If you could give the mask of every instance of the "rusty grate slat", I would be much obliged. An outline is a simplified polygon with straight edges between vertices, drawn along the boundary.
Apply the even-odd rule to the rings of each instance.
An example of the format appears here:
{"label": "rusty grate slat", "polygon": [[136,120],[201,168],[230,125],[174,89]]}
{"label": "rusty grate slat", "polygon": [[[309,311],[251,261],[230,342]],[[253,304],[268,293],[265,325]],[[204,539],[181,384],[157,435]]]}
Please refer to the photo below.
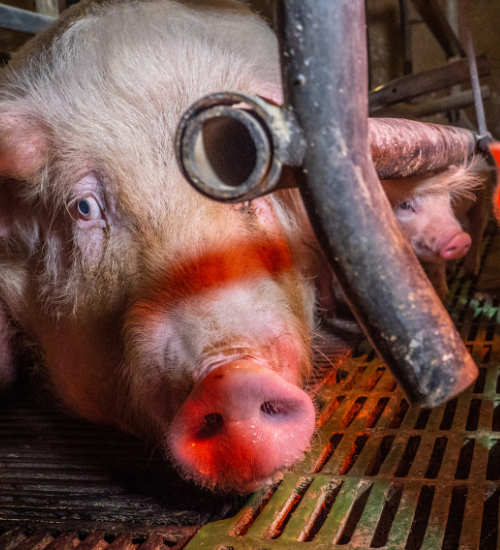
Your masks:
{"label": "rusty grate slat", "polygon": [[[492,270],[500,271],[500,248],[500,234],[496,226],[491,226],[483,243],[482,269],[478,277],[472,280],[466,278],[460,265],[449,278],[450,296],[446,304],[480,370],[479,380],[458,397],[432,410],[409,406],[385,366],[364,347],[364,354],[346,359],[318,388],[318,435],[306,460],[286,476],[257,517],[246,516],[246,506],[235,518],[203,527],[188,545],[188,549],[299,548],[415,550],[495,549],[500,546],[498,534],[500,499],[500,293],[492,287]],[[235,522],[240,526],[240,536],[230,529]],[[285,516],[286,522],[279,526]]]}

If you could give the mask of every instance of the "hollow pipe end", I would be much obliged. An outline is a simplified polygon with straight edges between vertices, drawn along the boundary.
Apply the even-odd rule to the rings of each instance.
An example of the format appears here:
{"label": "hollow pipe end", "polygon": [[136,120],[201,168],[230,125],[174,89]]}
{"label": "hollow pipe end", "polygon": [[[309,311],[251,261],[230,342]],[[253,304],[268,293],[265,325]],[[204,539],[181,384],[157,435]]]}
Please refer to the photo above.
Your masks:
{"label": "hollow pipe end", "polygon": [[204,97],[188,109],[182,117],[177,130],[175,143],[177,160],[183,174],[193,187],[206,196],[217,201],[233,203],[251,200],[274,190],[278,182],[282,166],[277,153],[279,148],[271,129],[272,117],[268,111],[267,102],[253,96],[232,92],[225,92]]}

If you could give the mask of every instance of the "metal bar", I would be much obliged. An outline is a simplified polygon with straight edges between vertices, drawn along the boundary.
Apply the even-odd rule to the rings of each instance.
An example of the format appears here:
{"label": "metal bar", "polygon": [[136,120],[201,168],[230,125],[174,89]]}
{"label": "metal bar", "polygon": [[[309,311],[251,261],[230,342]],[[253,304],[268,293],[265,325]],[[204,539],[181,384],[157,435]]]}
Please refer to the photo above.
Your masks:
{"label": "metal bar", "polygon": [[436,39],[444,50],[448,58],[456,56],[465,57],[465,52],[451,26],[436,0],[412,0],[413,3],[419,14],[427,25]]}
{"label": "metal bar", "polygon": [[57,0],[35,0],[36,9],[37,13],[50,16],[56,18],[59,16],[59,6]]}
{"label": "metal bar", "polygon": [[466,388],[477,375],[477,370],[452,322],[423,272],[411,248],[401,235],[370,158],[367,141],[366,35],[364,29],[364,8],[362,0],[279,0],[277,13],[285,102],[285,107],[293,111],[301,128],[307,145],[300,177],[301,192],[317,236],[354,313],[379,354],[386,362],[411,400],[424,406],[436,406]]}
{"label": "metal bar", "polygon": [[368,120],[368,140],[373,161],[379,178],[399,178],[427,172],[441,168],[448,165],[458,163],[471,156],[475,149],[476,141],[472,133],[464,129],[418,122],[404,119],[381,118]]}
{"label": "metal bar", "polygon": [[465,44],[469,66],[470,77],[474,98],[477,121],[480,135],[484,137],[488,135],[484,110],[481,94],[478,72],[472,39],[471,31],[469,21],[469,16],[466,3],[464,0],[459,0],[458,5],[461,31]]}
{"label": "metal bar", "polygon": [[399,0],[399,5],[401,25],[401,32],[403,44],[403,75],[413,74],[411,48],[411,29],[408,2],[408,0]]}
{"label": "metal bar", "polygon": [[[467,81],[470,79],[469,69],[467,60],[466,59],[450,63],[442,67],[419,73],[402,77],[394,80],[370,92],[369,99],[370,114],[374,114],[378,108],[405,101]],[[490,68],[486,55],[481,55],[476,58],[478,71],[479,76],[486,76],[490,74]]]}
{"label": "metal bar", "polygon": [[[446,15],[450,25],[452,28],[457,37],[459,33],[458,26],[458,15],[457,4],[456,0],[446,0]],[[449,111],[448,115],[448,120],[453,124],[457,125],[460,119],[460,113],[458,109],[453,111]],[[453,95],[458,94],[461,90],[461,85],[455,85],[450,88],[450,94]],[[450,57],[450,62],[452,59]]]}
{"label": "metal bar", "polygon": [[[377,116],[383,117],[406,118],[415,119],[433,115],[439,113],[452,111],[468,107],[474,104],[474,95],[472,90],[461,91],[455,92],[450,96],[414,104],[406,104],[402,103],[377,111]],[[481,86],[481,95],[484,100],[491,98],[490,90],[488,86]]]}
{"label": "metal bar", "polygon": [[10,6],[4,4],[0,4],[0,28],[10,29],[31,34],[36,34],[50,27],[56,20],[56,18],[25,10],[20,9]]}

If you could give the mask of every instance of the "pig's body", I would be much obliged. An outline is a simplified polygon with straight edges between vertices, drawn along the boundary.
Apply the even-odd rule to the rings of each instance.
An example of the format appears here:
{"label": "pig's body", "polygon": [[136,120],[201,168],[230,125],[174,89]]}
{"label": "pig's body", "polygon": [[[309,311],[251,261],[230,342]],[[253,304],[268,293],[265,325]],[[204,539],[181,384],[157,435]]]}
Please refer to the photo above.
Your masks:
{"label": "pig's body", "polygon": [[314,293],[310,278],[311,254],[306,242],[309,229],[291,191],[266,197],[245,206],[222,205],[201,197],[184,181],[175,163],[173,137],[181,113],[202,95],[222,90],[237,90],[280,99],[276,41],[267,26],[238,4],[228,1],[174,3],[166,0],[102,5],[84,3],[63,16],[57,26],[34,40],[2,74],[0,101],[0,383],[6,384],[14,377],[14,336],[37,352],[41,371],[65,408],[92,421],[110,423],[165,444],[182,473],[209,487],[243,492],[256,489],[302,456],[314,429],[314,406],[300,387],[310,368],[309,331],[313,321]]}
{"label": "pig's body", "polygon": [[476,162],[458,166],[452,166],[435,174],[425,174],[400,180],[384,180],[382,183],[404,236],[408,239],[440,298],[445,299],[448,293],[446,281],[446,262],[468,255],[466,259],[466,272],[471,275],[476,274],[479,266],[479,249],[486,217],[483,210],[484,204],[482,189],[478,189],[482,179],[474,169]]}

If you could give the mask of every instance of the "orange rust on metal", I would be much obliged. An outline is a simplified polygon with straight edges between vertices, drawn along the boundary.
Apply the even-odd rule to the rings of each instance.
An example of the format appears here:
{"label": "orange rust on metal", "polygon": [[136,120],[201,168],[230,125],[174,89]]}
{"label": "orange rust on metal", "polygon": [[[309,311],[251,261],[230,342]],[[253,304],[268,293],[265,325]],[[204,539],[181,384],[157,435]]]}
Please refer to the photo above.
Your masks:
{"label": "orange rust on metal", "polygon": [[394,119],[368,119],[368,136],[372,157],[379,178],[384,179],[405,177],[434,170],[463,161],[473,154],[476,144],[474,136],[471,132],[463,129],[441,125],[417,122],[404,119]]}

